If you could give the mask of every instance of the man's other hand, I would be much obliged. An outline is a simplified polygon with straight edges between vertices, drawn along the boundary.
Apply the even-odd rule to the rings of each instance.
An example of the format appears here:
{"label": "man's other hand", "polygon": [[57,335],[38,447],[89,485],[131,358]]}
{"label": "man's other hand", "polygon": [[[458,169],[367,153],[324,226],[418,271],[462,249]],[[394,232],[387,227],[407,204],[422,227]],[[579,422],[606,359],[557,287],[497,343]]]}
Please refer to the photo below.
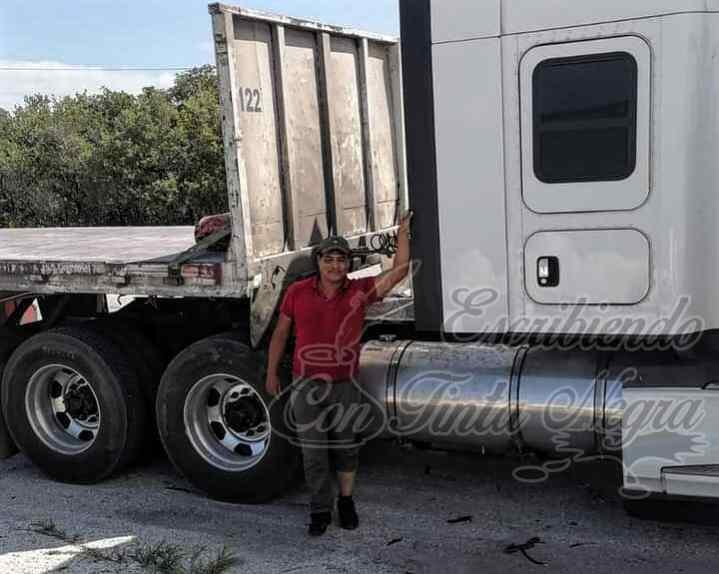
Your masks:
{"label": "man's other hand", "polygon": [[277,396],[280,391],[280,380],[279,376],[275,373],[268,373],[266,379],[265,389],[270,396]]}

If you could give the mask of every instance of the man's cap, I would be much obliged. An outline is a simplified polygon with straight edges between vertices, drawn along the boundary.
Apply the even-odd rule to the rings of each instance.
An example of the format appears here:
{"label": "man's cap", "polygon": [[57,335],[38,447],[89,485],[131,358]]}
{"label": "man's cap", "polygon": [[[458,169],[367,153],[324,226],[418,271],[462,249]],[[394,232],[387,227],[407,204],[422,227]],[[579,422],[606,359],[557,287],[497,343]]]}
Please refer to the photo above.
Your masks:
{"label": "man's cap", "polygon": [[332,251],[338,251],[343,253],[346,255],[350,255],[352,251],[349,244],[346,239],[340,236],[331,236],[321,241],[317,247],[317,254],[320,256]]}

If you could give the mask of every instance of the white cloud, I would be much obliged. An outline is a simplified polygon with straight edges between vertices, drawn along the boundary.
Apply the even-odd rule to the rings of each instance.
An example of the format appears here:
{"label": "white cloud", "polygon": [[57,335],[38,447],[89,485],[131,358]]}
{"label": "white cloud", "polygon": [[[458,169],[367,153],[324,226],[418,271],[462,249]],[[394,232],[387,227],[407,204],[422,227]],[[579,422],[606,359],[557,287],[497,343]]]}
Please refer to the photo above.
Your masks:
{"label": "white cloud", "polygon": [[[23,98],[28,95],[38,94],[60,96],[72,95],[86,91],[90,93],[98,93],[104,86],[112,90],[125,91],[129,93],[139,93],[143,87],[152,86],[160,88],[172,86],[176,72],[172,71],[151,71],[129,70],[125,71],[89,70],[84,67],[71,65],[55,61],[32,61],[4,60],[0,59],[0,107],[9,110],[23,103]],[[10,70],[6,68],[22,68],[22,70]]]}

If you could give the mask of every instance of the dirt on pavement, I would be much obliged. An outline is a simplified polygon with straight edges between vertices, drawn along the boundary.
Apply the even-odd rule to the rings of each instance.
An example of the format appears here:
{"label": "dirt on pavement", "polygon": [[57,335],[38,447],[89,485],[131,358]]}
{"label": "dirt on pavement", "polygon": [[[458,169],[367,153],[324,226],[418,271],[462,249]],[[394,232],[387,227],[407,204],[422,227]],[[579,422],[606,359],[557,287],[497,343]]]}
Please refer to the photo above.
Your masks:
{"label": "dirt on pavement", "polygon": [[[211,500],[190,486],[163,457],[94,486],[59,484],[43,476],[22,454],[0,462],[0,573],[201,572],[223,551],[231,560],[225,571],[243,573],[474,573],[550,571],[561,572],[657,574],[662,572],[713,573],[719,571],[719,527],[645,521],[626,515],[617,492],[616,471],[609,462],[577,465],[535,484],[515,480],[511,472],[525,461],[419,449],[378,441],[364,448],[355,498],[362,523],[357,531],[342,531],[335,523],[322,538],[312,539],[305,534],[308,517],[306,488],[300,485],[273,503],[258,506],[236,505]],[[171,554],[162,565],[151,552],[164,550]],[[142,563],[148,552],[155,557]]]}

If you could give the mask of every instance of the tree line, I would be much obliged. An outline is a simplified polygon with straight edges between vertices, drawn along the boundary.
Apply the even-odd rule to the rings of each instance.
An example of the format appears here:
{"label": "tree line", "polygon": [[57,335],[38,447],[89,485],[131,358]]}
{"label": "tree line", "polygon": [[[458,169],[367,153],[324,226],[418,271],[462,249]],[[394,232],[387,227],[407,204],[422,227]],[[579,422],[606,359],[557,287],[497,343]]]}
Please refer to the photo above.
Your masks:
{"label": "tree line", "polygon": [[227,200],[217,78],[214,67],[204,66],[177,75],[173,86],[167,89],[145,88],[138,96],[106,89],[98,94],[81,94],[59,98],[37,95],[26,97],[23,104],[10,111],[0,109],[0,227],[152,225],[175,225],[194,224],[202,215],[227,211]]}

